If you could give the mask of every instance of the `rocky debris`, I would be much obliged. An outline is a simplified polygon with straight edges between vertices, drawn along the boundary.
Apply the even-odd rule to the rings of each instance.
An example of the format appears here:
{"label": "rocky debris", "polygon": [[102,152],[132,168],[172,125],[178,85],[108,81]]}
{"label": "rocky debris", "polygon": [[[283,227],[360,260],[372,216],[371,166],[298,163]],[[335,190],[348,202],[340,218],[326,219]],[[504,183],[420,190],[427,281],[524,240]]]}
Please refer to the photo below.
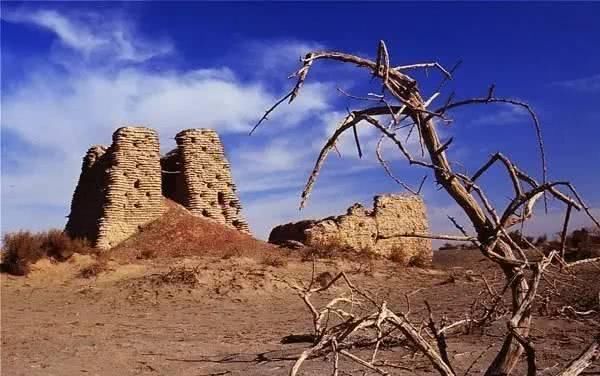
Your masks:
{"label": "rocky debris", "polygon": [[359,252],[368,251],[389,257],[393,254],[397,261],[400,257],[407,264],[416,259],[422,262],[430,262],[432,258],[431,240],[419,238],[399,237],[398,235],[415,232],[420,233],[428,233],[428,227],[424,202],[419,196],[411,195],[397,195],[389,194],[374,197],[374,204],[373,209],[368,209],[359,204],[355,204],[348,209],[346,214],[334,217],[330,217],[319,220],[306,220],[295,223],[285,224],[274,228],[269,237],[269,242],[282,245],[293,241],[314,247],[335,245],[341,249],[349,248]]}
{"label": "rocky debris", "polygon": [[73,196],[69,218],[65,230],[71,237],[88,239],[94,246],[103,249],[112,248],[138,231],[143,225],[160,217],[164,212],[163,195],[183,205],[196,215],[207,217],[246,233],[250,233],[248,226],[241,214],[241,207],[232,179],[230,169],[217,133],[209,129],[191,129],[180,132],[176,137],[178,148],[161,158],[158,137],[154,130],[143,127],[122,127],[113,134],[113,142],[110,147],[96,146],[89,149],[83,159],[81,175]]}

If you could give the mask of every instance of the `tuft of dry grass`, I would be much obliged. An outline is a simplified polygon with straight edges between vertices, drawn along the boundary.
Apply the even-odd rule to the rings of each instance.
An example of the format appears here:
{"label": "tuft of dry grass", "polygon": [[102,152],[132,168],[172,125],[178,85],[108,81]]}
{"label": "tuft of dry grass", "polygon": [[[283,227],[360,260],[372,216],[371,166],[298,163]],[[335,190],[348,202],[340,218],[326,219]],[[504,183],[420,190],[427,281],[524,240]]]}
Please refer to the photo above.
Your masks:
{"label": "tuft of dry grass", "polygon": [[285,259],[283,254],[279,255],[274,254],[270,253],[268,253],[264,255],[260,261],[261,264],[266,266],[279,267],[283,267],[287,266],[287,260]]}
{"label": "tuft of dry grass", "polygon": [[91,278],[95,278],[103,272],[107,271],[107,264],[104,260],[99,260],[88,266],[81,269],[78,274],[78,277],[87,279]]}
{"label": "tuft of dry grass", "polygon": [[234,247],[224,251],[223,256],[222,254],[221,259],[226,260],[233,258],[237,258],[242,256],[243,254],[242,250],[241,249],[237,247]]}
{"label": "tuft of dry grass", "polygon": [[138,257],[138,259],[145,259],[143,260],[155,259],[158,255],[157,251],[154,249],[145,249],[141,251]]}
{"label": "tuft of dry grass", "polygon": [[45,257],[58,261],[64,261],[70,258],[74,253],[89,254],[94,252],[86,241],[79,239],[72,239],[62,231],[57,229],[53,229],[45,232],[35,233],[28,231],[20,231],[8,233],[3,237],[2,269],[11,274],[23,276],[29,273],[30,269],[30,265]]}
{"label": "tuft of dry grass", "polygon": [[28,231],[19,231],[6,234],[3,239],[3,246],[2,261],[3,269],[10,274],[22,276],[28,274],[30,270],[30,264],[34,263],[43,257],[42,244],[43,241],[41,237]]}
{"label": "tuft of dry grass", "polygon": [[389,257],[390,261],[403,265],[408,265],[409,260],[406,256],[406,254],[402,249],[396,248],[392,248]]}

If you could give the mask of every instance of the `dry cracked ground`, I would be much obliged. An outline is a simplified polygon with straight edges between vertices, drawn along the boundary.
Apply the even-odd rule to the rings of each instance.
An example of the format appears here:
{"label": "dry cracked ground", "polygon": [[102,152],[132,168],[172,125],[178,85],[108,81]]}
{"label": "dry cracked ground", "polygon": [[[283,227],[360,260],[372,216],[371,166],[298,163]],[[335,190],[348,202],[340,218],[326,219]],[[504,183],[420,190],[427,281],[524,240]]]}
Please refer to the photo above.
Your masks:
{"label": "dry cracked ground", "polygon": [[[95,276],[81,277],[81,270],[94,262],[91,256],[77,256],[60,265],[44,261],[34,265],[34,271],[27,278],[2,275],[2,329],[1,374],[9,375],[287,375],[295,357],[309,344],[305,343],[282,344],[282,338],[291,334],[307,334],[311,332],[311,319],[303,303],[284,281],[307,280],[311,276],[312,263],[289,256],[286,264],[242,257],[195,257],[142,260],[127,264],[109,262],[105,271]],[[411,318],[426,317],[423,301],[428,300],[438,318],[446,316],[449,321],[464,318],[474,299],[485,287],[478,274],[485,273],[492,287],[501,289],[503,282],[497,269],[475,251],[438,251],[431,269],[404,268],[383,261],[353,262],[338,260],[321,260],[316,263],[317,273],[346,271],[354,283],[387,300],[392,308],[407,311],[406,295],[410,294]],[[532,340],[538,352],[539,374],[552,375],[582,350],[600,328],[600,316],[596,313],[583,318],[557,312],[564,305],[599,304],[593,301],[600,287],[600,272],[590,267],[571,277],[551,280],[560,296],[554,295],[548,313],[537,307]],[[461,329],[448,336],[450,359],[460,375],[471,365],[474,375],[483,371],[501,342],[505,322],[499,321],[482,330],[476,329],[467,334]],[[381,349],[380,359],[394,362],[404,367],[389,370],[394,374],[436,374],[433,369],[422,356],[403,343]],[[302,375],[318,375],[331,373],[331,362],[326,356],[307,361],[302,371]],[[350,375],[374,374],[369,370],[342,358],[339,369]],[[341,285],[325,296],[314,298],[318,304],[346,291]],[[354,348],[353,353],[367,358],[370,352]],[[596,365],[588,369],[588,374],[600,374],[600,366]]]}

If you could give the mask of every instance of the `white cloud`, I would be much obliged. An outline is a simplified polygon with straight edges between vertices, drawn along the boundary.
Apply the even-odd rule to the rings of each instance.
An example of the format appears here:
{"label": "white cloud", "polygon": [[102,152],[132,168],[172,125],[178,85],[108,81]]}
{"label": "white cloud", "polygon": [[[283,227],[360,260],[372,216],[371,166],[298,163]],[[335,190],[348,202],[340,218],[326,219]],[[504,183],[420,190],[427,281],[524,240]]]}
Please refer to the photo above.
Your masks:
{"label": "white cloud", "polygon": [[556,86],[576,91],[585,92],[595,92],[600,91],[600,74],[596,74],[591,76],[575,79],[553,82],[551,86]]}
{"label": "white cloud", "polygon": [[482,126],[489,125],[499,125],[512,124],[530,120],[529,119],[529,114],[524,108],[516,106],[511,106],[492,112],[490,112],[475,118],[469,123],[472,125],[478,125]]}
{"label": "white cloud", "polygon": [[54,10],[42,9],[35,10],[31,9],[19,9],[3,15],[2,19],[11,22],[28,24],[43,28],[55,34],[63,46],[81,53],[86,58],[98,58],[100,54],[121,61],[141,62],[157,56],[168,54],[173,51],[173,46],[166,40],[155,40],[149,41],[137,34],[130,24],[116,15],[109,17],[104,17],[91,13],[60,13]]}
{"label": "white cloud", "polygon": [[[136,63],[163,52],[145,48],[147,42],[126,23],[111,21],[117,28],[111,30],[81,23],[81,19],[95,15],[66,16],[53,11],[38,10],[28,13],[14,13],[2,19],[35,24],[56,34],[62,43],[84,58],[110,51],[105,62],[110,68],[101,67],[91,61],[78,65],[64,65],[57,69],[52,59],[39,61],[28,67],[26,77],[2,92],[1,130],[13,132],[29,147],[49,152],[42,157],[29,158],[25,149],[18,156],[20,167],[28,173],[2,173],[2,200],[5,204],[2,209],[4,231],[24,227],[39,227],[40,222],[62,227],[64,217],[51,218],[36,215],[40,207],[52,207],[55,211],[68,213],[69,202],[79,174],[82,154],[93,144],[109,144],[113,130],[122,125],[145,125],[159,130],[163,152],[173,147],[173,137],[181,129],[203,127],[215,128],[222,136],[246,134],[268,106],[277,99],[264,82],[255,78],[242,80],[227,66],[187,71],[149,71]],[[314,81],[304,86],[303,93],[292,106],[284,105],[263,126],[255,136],[227,148],[236,179],[243,192],[257,193],[298,187],[305,177],[303,171],[297,169],[313,152],[293,144],[298,141],[297,134],[310,135],[321,131],[316,126],[309,132],[294,132],[294,128],[331,107],[327,92],[333,90],[330,83]],[[248,61],[266,59],[272,64],[285,56],[255,50],[244,58]],[[286,137],[272,137],[279,132],[285,133]],[[297,44],[285,50],[299,50]]]}

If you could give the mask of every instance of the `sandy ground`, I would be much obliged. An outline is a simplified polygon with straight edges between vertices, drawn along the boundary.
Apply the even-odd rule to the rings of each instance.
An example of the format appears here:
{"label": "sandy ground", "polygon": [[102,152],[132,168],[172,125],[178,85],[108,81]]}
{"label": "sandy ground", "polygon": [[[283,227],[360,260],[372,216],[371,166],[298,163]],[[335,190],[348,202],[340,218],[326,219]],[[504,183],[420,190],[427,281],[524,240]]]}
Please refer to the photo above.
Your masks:
{"label": "sandy ground", "polygon": [[[281,344],[284,335],[311,333],[311,321],[305,306],[283,280],[308,280],[313,263],[290,259],[285,267],[272,267],[250,258],[234,257],[228,259],[205,257],[142,260],[126,265],[110,262],[107,271],[93,278],[78,278],[79,270],[95,262],[91,256],[78,256],[63,264],[38,263],[28,278],[1,275],[2,375],[286,375],[293,361],[282,360],[300,353],[307,343]],[[346,271],[357,285],[370,289],[380,299],[386,299],[392,308],[406,310],[405,294],[411,293],[411,318],[425,317],[424,300],[429,301],[437,317],[446,316],[451,320],[463,318],[474,298],[484,288],[483,281],[470,275],[486,272],[493,287],[500,288],[503,282],[498,271],[475,251],[446,251],[437,253],[433,268],[427,269],[407,269],[379,261],[371,265],[335,260],[317,262],[317,273]],[[538,351],[538,373],[553,375],[585,346],[600,329],[599,315],[592,315],[585,319],[575,319],[560,314],[535,317],[532,339]],[[497,322],[483,331],[467,334],[460,332],[450,335],[448,340],[452,362],[460,374],[479,357],[472,370],[474,375],[484,370],[501,341],[505,322]],[[413,371],[395,370],[396,374],[436,374],[423,358],[403,345],[382,350],[381,358],[411,367]],[[308,375],[330,374],[331,365],[328,359],[320,358],[307,362],[301,374]],[[570,280],[570,284],[583,283],[588,290],[600,289],[599,271],[587,271],[583,280]],[[196,280],[169,280],[169,270],[180,270],[184,267],[196,269]],[[342,359],[340,368],[349,374],[362,375],[365,369]],[[314,299],[319,303],[346,290],[340,287],[327,296]],[[567,293],[561,298],[577,302],[579,297]],[[600,374],[600,366],[589,368],[589,374]],[[354,349],[355,354],[368,357],[368,353]]]}

